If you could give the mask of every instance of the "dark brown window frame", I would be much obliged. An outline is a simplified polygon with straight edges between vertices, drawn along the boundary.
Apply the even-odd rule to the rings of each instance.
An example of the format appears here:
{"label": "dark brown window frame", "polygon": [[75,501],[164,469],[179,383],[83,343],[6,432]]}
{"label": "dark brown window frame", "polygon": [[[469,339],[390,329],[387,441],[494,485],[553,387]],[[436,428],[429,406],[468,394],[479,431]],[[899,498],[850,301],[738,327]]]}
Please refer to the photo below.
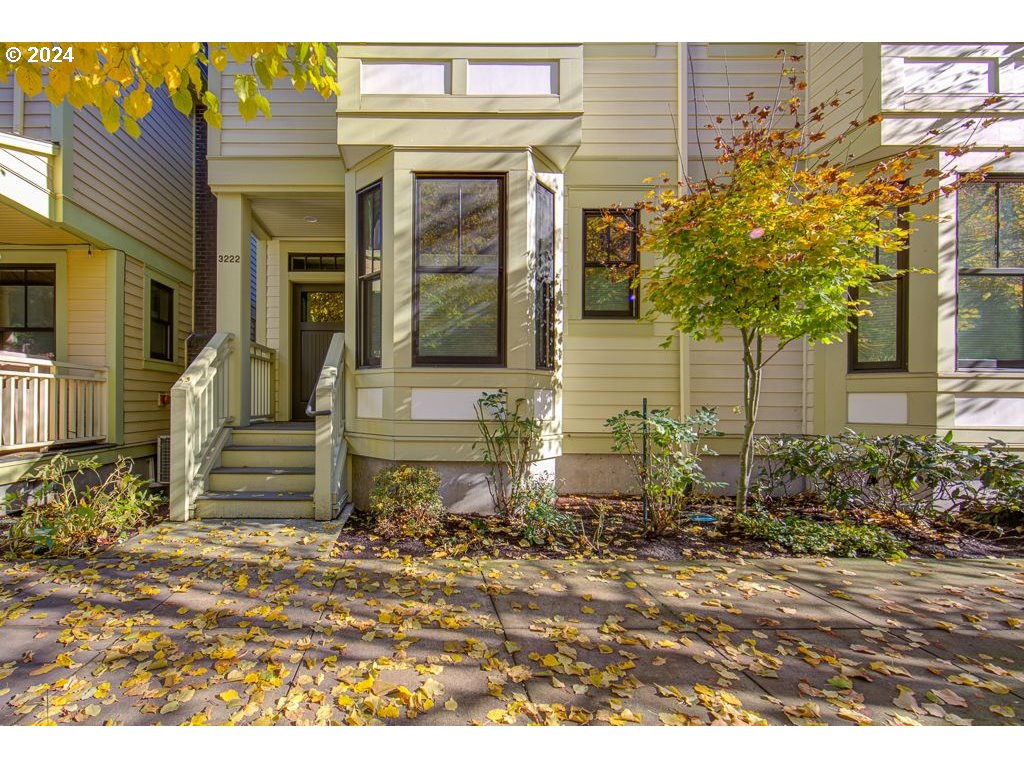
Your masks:
{"label": "dark brown window frame", "polygon": [[[358,322],[357,345],[357,368],[380,368],[382,363],[381,357],[370,354],[371,345],[370,336],[371,326],[369,320],[370,303],[369,297],[375,283],[380,284],[382,297],[382,267],[384,258],[383,247],[383,180],[378,180],[357,191],[356,217],[357,221],[357,314]],[[381,229],[381,256],[379,268],[374,272],[364,272],[364,238],[373,235],[363,232],[362,204],[364,200],[375,193],[379,193],[378,210]],[[383,343],[383,320],[381,307],[381,317],[377,320],[381,326]]]}
{"label": "dark brown window frame", "polygon": [[996,184],[995,214],[996,250],[996,268],[960,268],[959,206],[960,202],[959,189],[957,190],[955,220],[956,272],[956,299],[954,324],[954,333],[956,352],[956,370],[975,371],[1015,371],[1024,369],[1024,360],[995,360],[981,359],[977,360],[960,358],[959,310],[960,279],[962,275],[969,275],[996,277],[1016,277],[1024,282],[1024,267],[1003,268],[998,266],[1000,253],[999,228],[999,182],[1024,182],[1024,174],[990,174],[979,182],[967,182],[971,184]]}
{"label": "dark brown window frame", "polygon": [[[871,372],[908,372],[909,324],[909,285],[907,272],[909,268],[909,238],[904,248],[896,254],[896,269],[900,274],[894,277],[888,276],[879,278],[876,283],[895,281],[897,286],[896,293],[896,359],[891,361],[858,361],[859,318],[853,317],[853,326],[848,335],[848,373]],[[900,221],[899,227],[908,228],[903,218],[909,211],[905,208],[899,208],[896,215]],[[855,300],[859,299],[859,290],[853,289],[850,293],[851,299]],[[876,248],[874,260],[878,263],[879,253]]]}
{"label": "dark brown window frame", "polygon": [[[149,282],[149,334],[146,353],[149,359],[167,362],[174,362],[175,357],[174,340],[175,289],[152,278]],[[163,290],[169,295],[168,307],[170,315],[166,320],[154,315],[154,292]],[[155,353],[153,349],[154,331],[154,323],[164,326],[162,334],[164,338],[168,352],[166,357]]]}
{"label": "dark brown window frame", "polygon": [[[599,268],[610,269],[616,266],[624,266],[631,269],[639,267],[639,253],[637,231],[640,210],[635,208],[623,209],[603,208],[605,209],[582,209],[582,269],[581,273],[582,319],[639,319],[640,294],[639,287],[630,287],[631,304],[627,311],[587,310],[586,281],[586,269],[591,268]],[[606,212],[630,218],[631,232],[630,262],[587,261],[587,222],[590,217],[603,217]]]}
{"label": "dark brown window frame", "polygon": [[[0,327],[0,337],[7,332],[15,331],[47,332],[53,334],[54,342],[54,350],[53,357],[56,358],[57,346],[56,317],[57,295],[57,283],[56,264],[52,263],[29,264],[23,263],[14,263],[10,264],[0,263],[0,268],[7,270],[47,270],[53,274],[54,302],[50,326],[27,326],[27,291],[28,287],[27,274],[23,277],[22,287],[25,291],[25,300],[26,323],[25,327],[7,326]],[[16,351],[7,354],[21,354]]]}
{"label": "dark brown window frame", "polygon": [[[539,249],[535,247],[535,257],[538,261],[534,266],[535,314],[535,367],[540,370],[554,370],[556,353],[556,315],[555,311],[556,277],[554,254],[557,229],[555,223],[555,215],[557,203],[557,195],[554,190],[538,182],[535,192],[535,205],[539,204],[536,191],[542,189],[551,196],[551,231],[552,251],[549,272],[542,276],[539,270]],[[539,243],[540,235],[537,225],[537,215],[535,211],[535,246]]]}
{"label": "dark brown window frame", "polygon": [[[418,367],[504,367],[506,363],[506,297],[507,219],[507,174],[481,173],[418,173],[414,175],[413,194],[413,217],[414,221],[412,273],[413,281],[413,338],[412,363]],[[498,203],[499,251],[497,274],[498,286],[498,313],[497,354],[491,357],[441,356],[424,356],[419,353],[420,274],[472,274],[478,271],[479,267],[419,267],[420,220],[419,201],[419,184],[421,180],[458,180],[462,179],[493,180],[498,181],[499,199]]]}

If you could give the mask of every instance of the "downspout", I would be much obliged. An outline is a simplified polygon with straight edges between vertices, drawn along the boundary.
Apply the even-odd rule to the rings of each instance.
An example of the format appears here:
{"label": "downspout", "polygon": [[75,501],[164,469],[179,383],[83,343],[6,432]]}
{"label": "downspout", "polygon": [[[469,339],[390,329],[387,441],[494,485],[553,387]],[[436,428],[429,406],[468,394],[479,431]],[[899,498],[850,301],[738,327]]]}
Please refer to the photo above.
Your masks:
{"label": "downspout", "polygon": [[[676,95],[677,103],[676,126],[677,160],[676,178],[680,183],[688,173],[687,126],[688,122],[687,103],[687,43],[677,41],[677,82]],[[686,415],[689,405],[689,337],[680,331],[678,335],[679,359],[679,406],[681,418]]]}

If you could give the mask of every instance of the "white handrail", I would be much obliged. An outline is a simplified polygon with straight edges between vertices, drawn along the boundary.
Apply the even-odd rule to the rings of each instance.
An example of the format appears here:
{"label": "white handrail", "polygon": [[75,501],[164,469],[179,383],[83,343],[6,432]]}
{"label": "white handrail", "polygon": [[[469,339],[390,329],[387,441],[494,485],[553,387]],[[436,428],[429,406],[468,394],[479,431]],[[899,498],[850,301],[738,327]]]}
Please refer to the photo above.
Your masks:
{"label": "white handrail", "polygon": [[333,334],[314,392],[316,409],[315,434],[315,473],[314,500],[315,516],[317,520],[330,520],[339,506],[348,496],[347,470],[347,450],[344,435],[344,333]]}
{"label": "white handrail", "polygon": [[273,348],[256,343],[250,343],[250,420],[273,420],[276,403],[276,353]]}
{"label": "white handrail", "polygon": [[170,516],[173,521],[187,521],[191,515],[195,499],[201,491],[204,473],[215,458],[227,433],[226,427],[229,421],[229,397],[230,375],[227,363],[232,352],[232,334],[216,333],[171,389],[171,441]]}
{"label": "white handrail", "polygon": [[103,367],[0,353],[0,452],[45,448],[104,441],[108,434],[107,403],[107,369]]}

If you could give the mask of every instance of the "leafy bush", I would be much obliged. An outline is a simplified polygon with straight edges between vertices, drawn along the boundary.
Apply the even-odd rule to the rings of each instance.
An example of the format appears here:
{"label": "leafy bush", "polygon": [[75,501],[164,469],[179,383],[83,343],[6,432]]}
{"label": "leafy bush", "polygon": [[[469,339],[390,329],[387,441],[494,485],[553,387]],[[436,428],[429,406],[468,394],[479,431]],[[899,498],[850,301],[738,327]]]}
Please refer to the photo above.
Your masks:
{"label": "leafy bush", "polygon": [[376,534],[390,538],[409,537],[421,539],[428,536],[435,531],[444,507],[440,494],[440,475],[431,468],[400,465],[383,469],[374,476],[370,497],[370,510]]}
{"label": "leafy bush", "polygon": [[553,537],[574,535],[577,531],[576,520],[556,507],[557,495],[555,484],[551,476],[546,473],[538,476],[527,476],[522,483],[516,502],[516,508],[513,519],[523,539],[534,545],[539,545]]}
{"label": "leafy bush", "polygon": [[[715,455],[702,441],[708,437],[722,434],[717,430],[718,417],[714,409],[700,407],[695,414],[680,421],[669,416],[669,408],[650,410],[646,416],[640,411],[626,410],[605,421],[613,434],[613,451],[626,457],[634,480],[648,509],[648,528],[654,534],[663,534],[676,524],[684,506],[697,489],[707,489],[723,485],[707,480],[701,465],[701,455]],[[647,438],[647,457],[645,462],[643,448],[644,434]]]}
{"label": "leafy bush", "polygon": [[[21,499],[22,511],[8,529],[7,548],[11,555],[46,554],[56,556],[70,556],[88,554],[138,528],[152,516],[162,501],[148,491],[148,483],[133,473],[131,460],[120,456],[113,469],[106,477],[86,485],[85,473],[98,470],[100,465],[95,459],[74,461],[64,454],[57,456],[30,478],[33,489]],[[6,503],[10,506],[16,497],[8,496]]]}
{"label": "leafy bush", "polygon": [[895,559],[905,557],[905,544],[887,530],[878,526],[852,523],[845,521],[825,522],[794,515],[778,518],[759,512],[735,516],[734,524],[741,532],[752,538],[774,544],[792,554],[830,555],[844,557],[866,556],[887,559]]}
{"label": "leafy bush", "polygon": [[777,494],[786,481],[803,476],[828,508],[857,515],[863,511],[877,511],[919,518],[970,516],[1007,527],[1024,525],[1024,457],[1004,450],[1004,444],[995,441],[981,448],[953,443],[951,433],[942,438],[931,436],[890,435],[870,437],[848,431],[840,435],[760,438],[758,449],[765,463],[757,487],[761,499]]}
{"label": "leafy bush", "polygon": [[522,509],[521,497],[528,481],[530,464],[539,446],[541,427],[539,420],[524,415],[520,412],[527,401],[523,398],[516,399],[511,408],[506,390],[500,390],[495,393],[484,393],[475,403],[477,422],[482,437],[484,461],[489,464],[488,486],[497,509],[508,521],[515,522]]}

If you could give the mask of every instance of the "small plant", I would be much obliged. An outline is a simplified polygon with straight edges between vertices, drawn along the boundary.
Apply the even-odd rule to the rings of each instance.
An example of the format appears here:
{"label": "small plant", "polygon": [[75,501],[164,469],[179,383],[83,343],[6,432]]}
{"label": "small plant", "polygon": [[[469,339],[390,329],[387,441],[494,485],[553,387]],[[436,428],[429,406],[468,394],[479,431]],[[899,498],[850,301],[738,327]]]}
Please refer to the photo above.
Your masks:
{"label": "small plant", "polygon": [[522,483],[516,502],[517,506],[513,517],[524,540],[533,545],[540,545],[552,538],[575,535],[577,529],[575,520],[569,515],[557,508],[557,494],[555,484],[550,475],[545,473],[537,476],[527,476]]}
{"label": "small plant", "polygon": [[592,531],[588,534],[586,522],[582,514],[578,517],[579,539],[582,549],[599,551],[602,547],[607,525],[610,521],[609,514],[612,510],[611,505],[606,502],[598,500],[595,504],[596,518],[594,522]]}
{"label": "small plant", "polygon": [[540,421],[520,413],[527,402],[524,398],[517,398],[510,408],[508,394],[504,389],[494,393],[484,393],[475,403],[477,423],[482,437],[484,462],[489,463],[488,486],[497,509],[507,521],[515,523],[522,510],[521,498],[527,482],[530,464],[538,448],[541,431]]}
{"label": "small plant", "polygon": [[409,537],[420,539],[430,536],[436,529],[443,510],[443,504],[440,494],[440,475],[431,468],[400,465],[380,470],[374,477],[370,497],[370,508],[375,532],[383,537],[392,538]]}
{"label": "small plant", "polygon": [[[21,512],[8,529],[7,550],[13,556],[37,555],[70,556],[88,554],[138,528],[154,515],[162,500],[149,492],[146,481],[134,474],[131,460],[120,456],[111,471],[104,477],[98,475],[99,463],[94,459],[74,461],[62,453],[56,456],[29,479],[34,488],[21,498]],[[86,475],[96,471],[96,482],[86,484]],[[13,499],[10,495],[5,503],[10,507]]]}
{"label": "small plant", "polygon": [[843,557],[873,557],[891,560],[906,556],[905,544],[887,530],[875,525],[854,523],[846,521],[821,521],[797,515],[789,515],[779,518],[758,511],[733,517],[735,527],[747,536],[773,544],[791,554],[829,555]]}
{"label": "small plant", "polygon": [[[605,425],[611,428],[613,436],[613,451],[626,457],[635,482],[648,509],[648,528],[652,534],[661,535],[675,526],[684,506],[696,491],[723,485],[708,480],[701,466],[701,456],[715,454],[703,441],[708,437],[722,434],[717,429],[718,417],[714,409],[702,408],[680,421],[669,416],[669,408],[652,410],[645,415],[640,411],[626,410],[607,420]],[[645,434],[647,443],[647,456],[643,455]]]}

